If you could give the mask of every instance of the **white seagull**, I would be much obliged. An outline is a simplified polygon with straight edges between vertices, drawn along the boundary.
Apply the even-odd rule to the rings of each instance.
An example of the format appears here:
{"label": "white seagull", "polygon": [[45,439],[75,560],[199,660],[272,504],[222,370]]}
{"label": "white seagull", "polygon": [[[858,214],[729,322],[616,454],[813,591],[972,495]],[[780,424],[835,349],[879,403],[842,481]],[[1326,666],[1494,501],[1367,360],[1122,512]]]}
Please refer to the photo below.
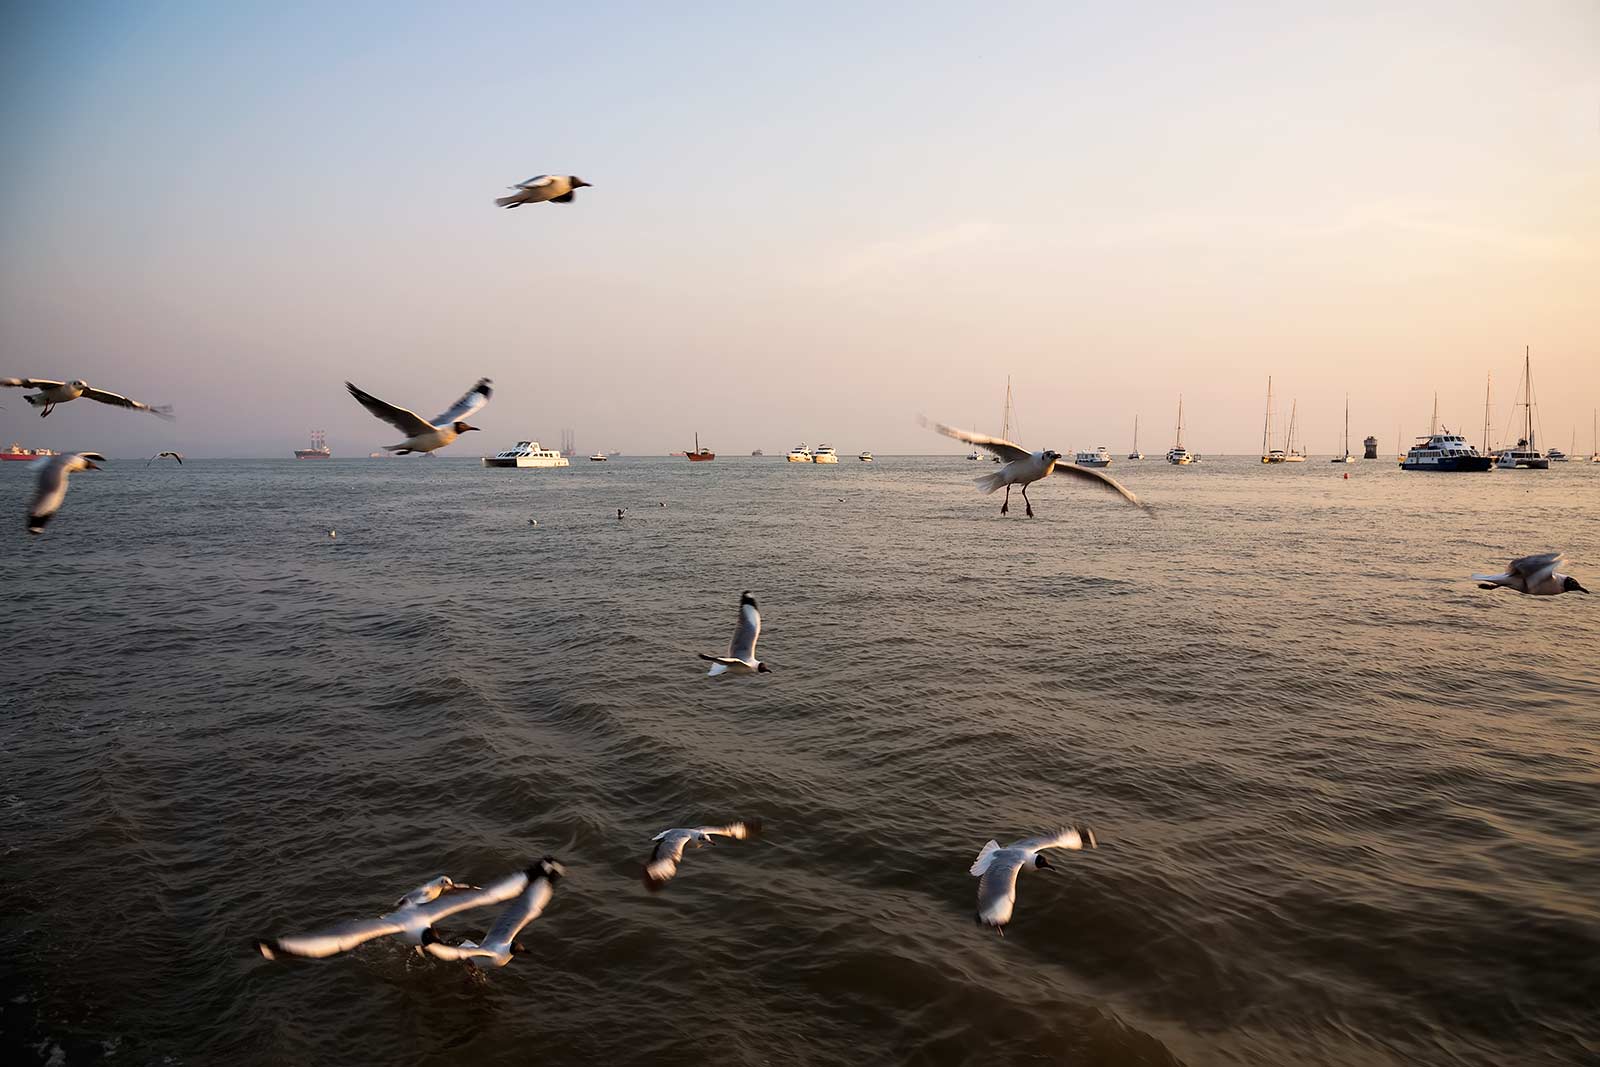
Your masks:
{"label": "white seagull", "polygon": [[26,524],[31,534],[39,534],[63,504],[68,486],[68,476],[75,471],[102,469],[93,461],[106,462],[106,457],[95,452],[61,454],[34,462],[38,472],[36,491]]}
{"label": "white seagull", "polygon": [[1097,848],[1096,838],[1089,828],[1067,827],[1052,835],[1023,839],[1003,848],[993,839],[984,845],[970,871],[971,875],[980,877],[977,896],[976,921],[994,928],[1003,935],[1003,927],[1011,920],[1016,894],[1016,879],[1024,867],[1055,869],[1040,852],[1045,849],[1056,848],[1079,850],[1085,847]]}
{"label": "white seagull", "polygon": [[454,946],[440,941],[431,929],[423,931],[420,951],[448,960],[467,960],[482,970],[505,966],[514,955],[526,954],[526,948],[516,940],[521,931],[541,914],[553,895],[553,883],[565,874],[564,867],[552,857],[546,856],[526,872],[528,882],[525,889],[503,909],[481,943],[465,940]]}
{"label": "white seagull", "polygon": [[1026,490],[1029,484],[1055,474],[1067,475],[1095,483],[1100,487],[1115,493],[1131,504],[1148,512],[1150,508],[1113,478],[1096,470],[1061,461],[1061,453],[1045,450],[1031,453],[1010,441],[923,420],[925,424],[942,434],[985,449],[999,457],[1004,464],[997,472],[977,478],[976,482],[983,492],[990,494],[1002,487],[1006,489],[1006,498],[1001,509],[1002,516],[1009,512],[1009,493],[1011,486],[1020,484],[1028,518],[1034,517]]}
{"label": "white seagull", "polygon": [[590,187],[591,184],[575,176],[539,175],[510,187],[513,195],[496,199],[494,203],[503,208],[512,208],[527,204],[547,202],[566,204],[573,201],[575,190],[581,187]]}
{"label": "white seagull", "polygon": [[382,446],[387,450],[402,454],[430,452],[448,445],[464,432],[479,430],[462,420],[487,405],[492,392],[490,379],[483,378],[452,407],[430,422],[424,420],[411,411],[385,402],[365,392],[350,382],[345,383],[351,395],[373,414],[409,436],[397,445]]}
{"label": "white seagull", "polygon": [[375,938],[398,934],[414,945],[423,945],[425,932],[436,922],[455,913],[508,900],[523,892],[530,882],[530,871],[517,871],[483,888],[457,883],[447,876],[440,876],[405,894],[390,912],[374,919],[352,920],[306,934],[272,939],[257,939],[251,943],[269,961],[284,956],[323,958],[345,952]]}
{"label": "white seagull", "polygon": [[181,454],[175,451],[161,451],[147,461],[147,468],[156,460],[160,458],[169,457],[175,459],[181,466],[183,463],[183,458]]}
{"label": "white seagull", "polygon": [[38,389],[42,391],[23,397],[31,405],[42,408],[41,417],[49,416],[56,405],[84,398],[111,405],[149,412],[169,421],[173,419],[170,407],[154,407],[119,394],[92,388],[84,380],[61,381],[33,378],[0,378],[0,386]]}
{"label": "white seagull", "polygon": [[747,819],[724,826],[709,826],[694,828],[673,828],[662,831],[654,837],[655,847],[644,869],[645,884],[651,891],[658,891],[674,876],[687,844],[693,843],[696,848],[713,845],[712,836],[727,836],[737,840],[743,840],[759,833],[762,825],[758,819]]}
{"label": "white seagull", "polygon": [[761,628],[761,620],[756,602],[748,590],[741,595],[740,611],[735,633],[727,656],[721,657],[700,653],[699,658],[713,663],[707,676],[717,676],[727,672],[742,673],[770,673],[770,667],[755,658],[755,648]]}
{"label": "white seagull", "polygon": [[1508,573],[1497,575],[1474,574],[1471,578],[1482,583],[1479,587],[1484,589],[1509,588],[1525,594],[1547,596],[1572,591],[1589,593],[1574,577],[1556,572],[1555,568],[1564,560],[1563,552],[1553,552],[1514,559],[1510,564]]}

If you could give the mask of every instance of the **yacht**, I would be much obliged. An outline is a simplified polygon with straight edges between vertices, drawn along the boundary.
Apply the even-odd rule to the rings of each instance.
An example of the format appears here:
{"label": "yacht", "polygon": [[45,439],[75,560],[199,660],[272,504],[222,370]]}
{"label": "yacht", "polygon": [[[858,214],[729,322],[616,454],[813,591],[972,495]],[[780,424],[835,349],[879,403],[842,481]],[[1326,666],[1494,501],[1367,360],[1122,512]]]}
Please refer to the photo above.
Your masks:
{"label": "yacht", "polygon": [[597,452],[589,457],[590,462],[607,462],[609,457],[603,452]]}
{"label": "yacht", "polygon": [[836,451],[831,445],[818,445],[812,456],[812,462],[819,464],[837,464],[838,458]]}
{"label": "yacht", "polygon": [[1514,448],[1502,448],[1497,458],[1496,466],[1500,469],[1549,469],[1549,458],[1537,448],[1535,441],[1531,379],[1531,357],[1525,348],[1525,379],[1522,391],[1524,399],[1520,406],[1524,407],[1525,426],[1523,435]]}
{"label": "yacht", "polygon": [[1166,457],[1168,462],[1175,465],[1190,465],[1197,459],[1183,444],[1183,415],[1182,398],[1180,394],[1178,414],[1177,442],[1168,452]]}
{"label": "yacht", "polygon": [[1109,467],[1113,458],[1104,446],[1100,446],[1093,451],[1076,451],[1074,463],[1079,466],[1099,468]]}
{"label": "yacht", "polygon": [[1401,465],[1401,469],[1445,472],[1486,471],[1490,469],[1491,458],[1480,453],[1459,434],[1451,433],[1447,427],[1440,426],[1440,431],[1418,439],[1418,443],[1412,446]]}
{"label": "yacht", "polygon": [[483,457],[482,463],[486,467],[545,468],[566,467],[570,465],[568,459],[555,450],[541,448],[540,443],[536,441],[520,441],[512,448],[499,452],[493,457]]}
{"label": "yacht", "polygon": [[1569,457],[1567,453],[1557,448],[1551,447],[1546,454],[1547,460],[1552,463],[1559,462],[1569,462]]}
{"label": "yacht", "polygon": [[981,458],[979,453],[975,448],[965,457],[970,461],[976,461]]}
{"label": "yacht", "polygon": [[863,451],[857,455],[860,462],[870,463],[874,462],[874,457],[870,451]]}
{"label": "yacht", "polygon": [[1266,413],[1264,418],[1263,439],[1261,458],[1262,464],[1281,463],[1286,461],[1286,450],[1271,447],[1271,436],[1273,416],[1272,395],[1272,379],[1269,374],[1267,393]]}
{"label": "yacht", "polygon": [[805,444],[803,443],[787,452],[787,462],[798,462],[807,463],[812,462],[812,454]]}

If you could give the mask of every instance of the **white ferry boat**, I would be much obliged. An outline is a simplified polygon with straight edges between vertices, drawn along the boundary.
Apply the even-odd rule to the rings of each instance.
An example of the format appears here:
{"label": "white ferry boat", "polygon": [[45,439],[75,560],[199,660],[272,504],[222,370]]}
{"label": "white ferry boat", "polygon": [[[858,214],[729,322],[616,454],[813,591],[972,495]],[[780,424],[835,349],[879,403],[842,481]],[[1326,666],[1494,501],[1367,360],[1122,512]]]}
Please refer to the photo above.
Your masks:
{"label": "white ferry boat", "polygon": [[570,465],[568,459],[556,450],[541,448],[538,441],[520,441],[512,448],[499,452],[493,457],[483,457],[483,465],[487,467],[544,468],[566,467]]}
{"label": "white ferry boat", "polygon": [[838,458],[836,450],[830,445],[823,444],[818,446],[812,456],[812,462],[820,464],[837,464]]}
{"label": "white ferry boat", "polygon": [[590,462],[608,462],[609,458],[607,454],[603,452],[597,452],[589,457]]}
{"label": "white ferry boat", "polygon": [[1108,467],[1112,461],[1112,456],[1104,446],[1100,446],[1093,451],[1077,451],[1075,455],[1075,463],[1079,466],[1101,468]]}
{"label": "white ferry boat", "polygon": [[797,462],[808,463],[813,461],[813,456],[811,452],[804,443],[803,443],[787,452],[787,462]]}
{"label": "white ferry boat", "polygon": [[1488,471],[1491,465],[1490,457],[1483,455],[1460,435],[1452,433],[1442,426],[1441,431],[1420,439],[1410,448],[1400,469],[1448,472],[1471,471]]}

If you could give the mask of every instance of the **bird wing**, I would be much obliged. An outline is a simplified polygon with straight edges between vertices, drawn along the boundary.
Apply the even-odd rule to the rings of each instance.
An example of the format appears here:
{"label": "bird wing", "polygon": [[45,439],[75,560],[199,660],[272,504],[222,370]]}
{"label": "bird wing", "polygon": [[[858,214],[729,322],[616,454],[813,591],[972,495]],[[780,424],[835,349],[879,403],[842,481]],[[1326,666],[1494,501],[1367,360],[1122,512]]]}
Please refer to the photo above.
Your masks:
{"label": "bird wing", "polygon": [[1547,553],[1522,557],[1512,561],[1509,568],[1509,572],[1515,574],[1521,574],[1531,579],[1540,572],[1553,570],[1564,558],[1564,553],[1560,552]]}
{"label": "bird wing", "polygon": [[346,386],[351,395],[371,413],[394,426],[410,438],[430,431],[435,428],[423,420],[412,411],[389,404],[369,394],[347,381]]}
{"label": "bird wing", "polygon": [[349,921],[306,934],[274,939],[262,939],[255,943],[258,950],[268,959],[274,959],[281,955],[289,955],[307,958],[324,958],[348,951],[370,940],[401,932],[405,925],[389,916],[379,918]]}
{"label": "bird wing", "polygon": [[53,515],[61,506],[66,495],[68,476],[67,466],[74,457],[72,453],[51,457],[40,466],[36,486],[35,496],[30,508],[30,519],[37,519]]}
{"label": "bird wing", "polygon": [[747,592],[741,596],[739,615],[734,636],[730,644],[729,654],[731,658],[748,662],[755,659],[755,649],[761,626],[760,615],[753,597]]}
{"label": "bird wing", "polygon": [[1013,843],[1009,848],[1035,852],[1048,848],[1060,848],[1078,850],[1085,847],[1096,848],[1096,842],[1092,831],[1075,827],[1066,827],[1052,834],[1033,837]]}
{"label": "bird wing", "polygon": [[530,881],[526,871],[517,871],[483,887],[457,886],[448,887],[431,901],[404,909],[407,913],[420,915],[429,926],[455,913],[507,901],[525,891]]}
{"label": "bird wing", "polygon": [[760,832],[761,824],[758,819],[746,819],[722,826],[708,826],[697,828],[700,833],[711,835],[727,836],[739,840],[743,840],[754,836]]}
{"label": "bird wing", "polygon": [[80,395],[84,398],[115,406],[120,406],[134,410],[140,410],[149,412],[163,418],[172,419],[170,409],[165,407],[154,407],[122,395],[103,390],[92,388],[88,388]]}
{"label": "bird wing", "polygon": [[0,386],[9,387],[46,389],[61,386],[65,382],[44,379],[22,378],[2,378],[0,382]]}
{"label": "bird wing", "polygon": [[484,407],[489,400],[492,392],[490,379],[480,378],[473,388],[460,398],[455,405],[434,419],[434,426],[444,426],[463,419]]}
{"label": "bird wing", "polygon": [[946,436],[986,449],[1007,462],[1028,457],[1030,453],[1025,449],[1004,439],[958,429],[936,422],[931,423],[924,419],[923,424]]}
{"label": "bird wing", "polygon": [[540,915],[553,895],[553,882],[543,874],[531,880],[523,891],[503,909],[479,946],[496,955],[508,954],[520,931]]}
{"label": "bird wing", "polygon": [[550,185],[555,181],[555,177],[548,175],[539,175],[526,180],[511,188],[530,190],[540,188]]}
{"label": "bird wing", "polygon": [[657,836],[655,848],[645,866],[645,882],[652,890],[658,889],[673,877],[686,845],[694,831],[675,827]]}
{"label": "bird wing", "polygon": [[1083,467],[1071,463],[1067,463],[1057,460],[1052,472],[1091,481],[1103,488],[1117,494],[1131,504],[1147,512],[1151,512],[1151,508],[1130,491],[1113,478],[1095,469]]}
{"label": "bird wing", "polygon": [[986,925],[1001,927],[1011,920],[1016,892],[1016,881],[1027,854],[1014,848],[996,850],[992,855],[989,864],[980,878],[977,897],[977,918]]}
{"label": "bird wing", "polygon": [[1000,849],[997,840],[992,839],[984,845],[970,869],[969,873],[975,876],[981,876],[988,870],[994,853]]}

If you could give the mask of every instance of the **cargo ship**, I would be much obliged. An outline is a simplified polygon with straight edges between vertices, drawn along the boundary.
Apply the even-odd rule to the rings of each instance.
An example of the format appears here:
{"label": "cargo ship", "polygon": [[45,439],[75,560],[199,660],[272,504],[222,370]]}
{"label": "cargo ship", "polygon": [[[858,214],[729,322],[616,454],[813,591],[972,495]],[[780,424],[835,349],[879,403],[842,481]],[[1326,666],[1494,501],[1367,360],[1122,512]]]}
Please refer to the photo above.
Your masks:
{"label": "cargo ship", "polygon": [[23,448],[18,442],[14,442],[0,453],[0,461],[31,461],[39,458],[54,456],[59,453],[46,448],[34,449]]}
{"label": "cargo ship", "polygon": [[692,462],[701,462],[710,461],[715,459],[715,453],[707,449],[702,448],[698,440],[698,435],[696,432],[695,437],[695,448],[693,451],[686,453],[688,459]]}
{"label": "cargo ship", "polygon": [[300,460],[311,459],[324,459],[331,458],[331,449],[327,446],[324,431],[316,430],[311,433],[311,447],[306,449],[299,449],[294,452],[295,458]]}

